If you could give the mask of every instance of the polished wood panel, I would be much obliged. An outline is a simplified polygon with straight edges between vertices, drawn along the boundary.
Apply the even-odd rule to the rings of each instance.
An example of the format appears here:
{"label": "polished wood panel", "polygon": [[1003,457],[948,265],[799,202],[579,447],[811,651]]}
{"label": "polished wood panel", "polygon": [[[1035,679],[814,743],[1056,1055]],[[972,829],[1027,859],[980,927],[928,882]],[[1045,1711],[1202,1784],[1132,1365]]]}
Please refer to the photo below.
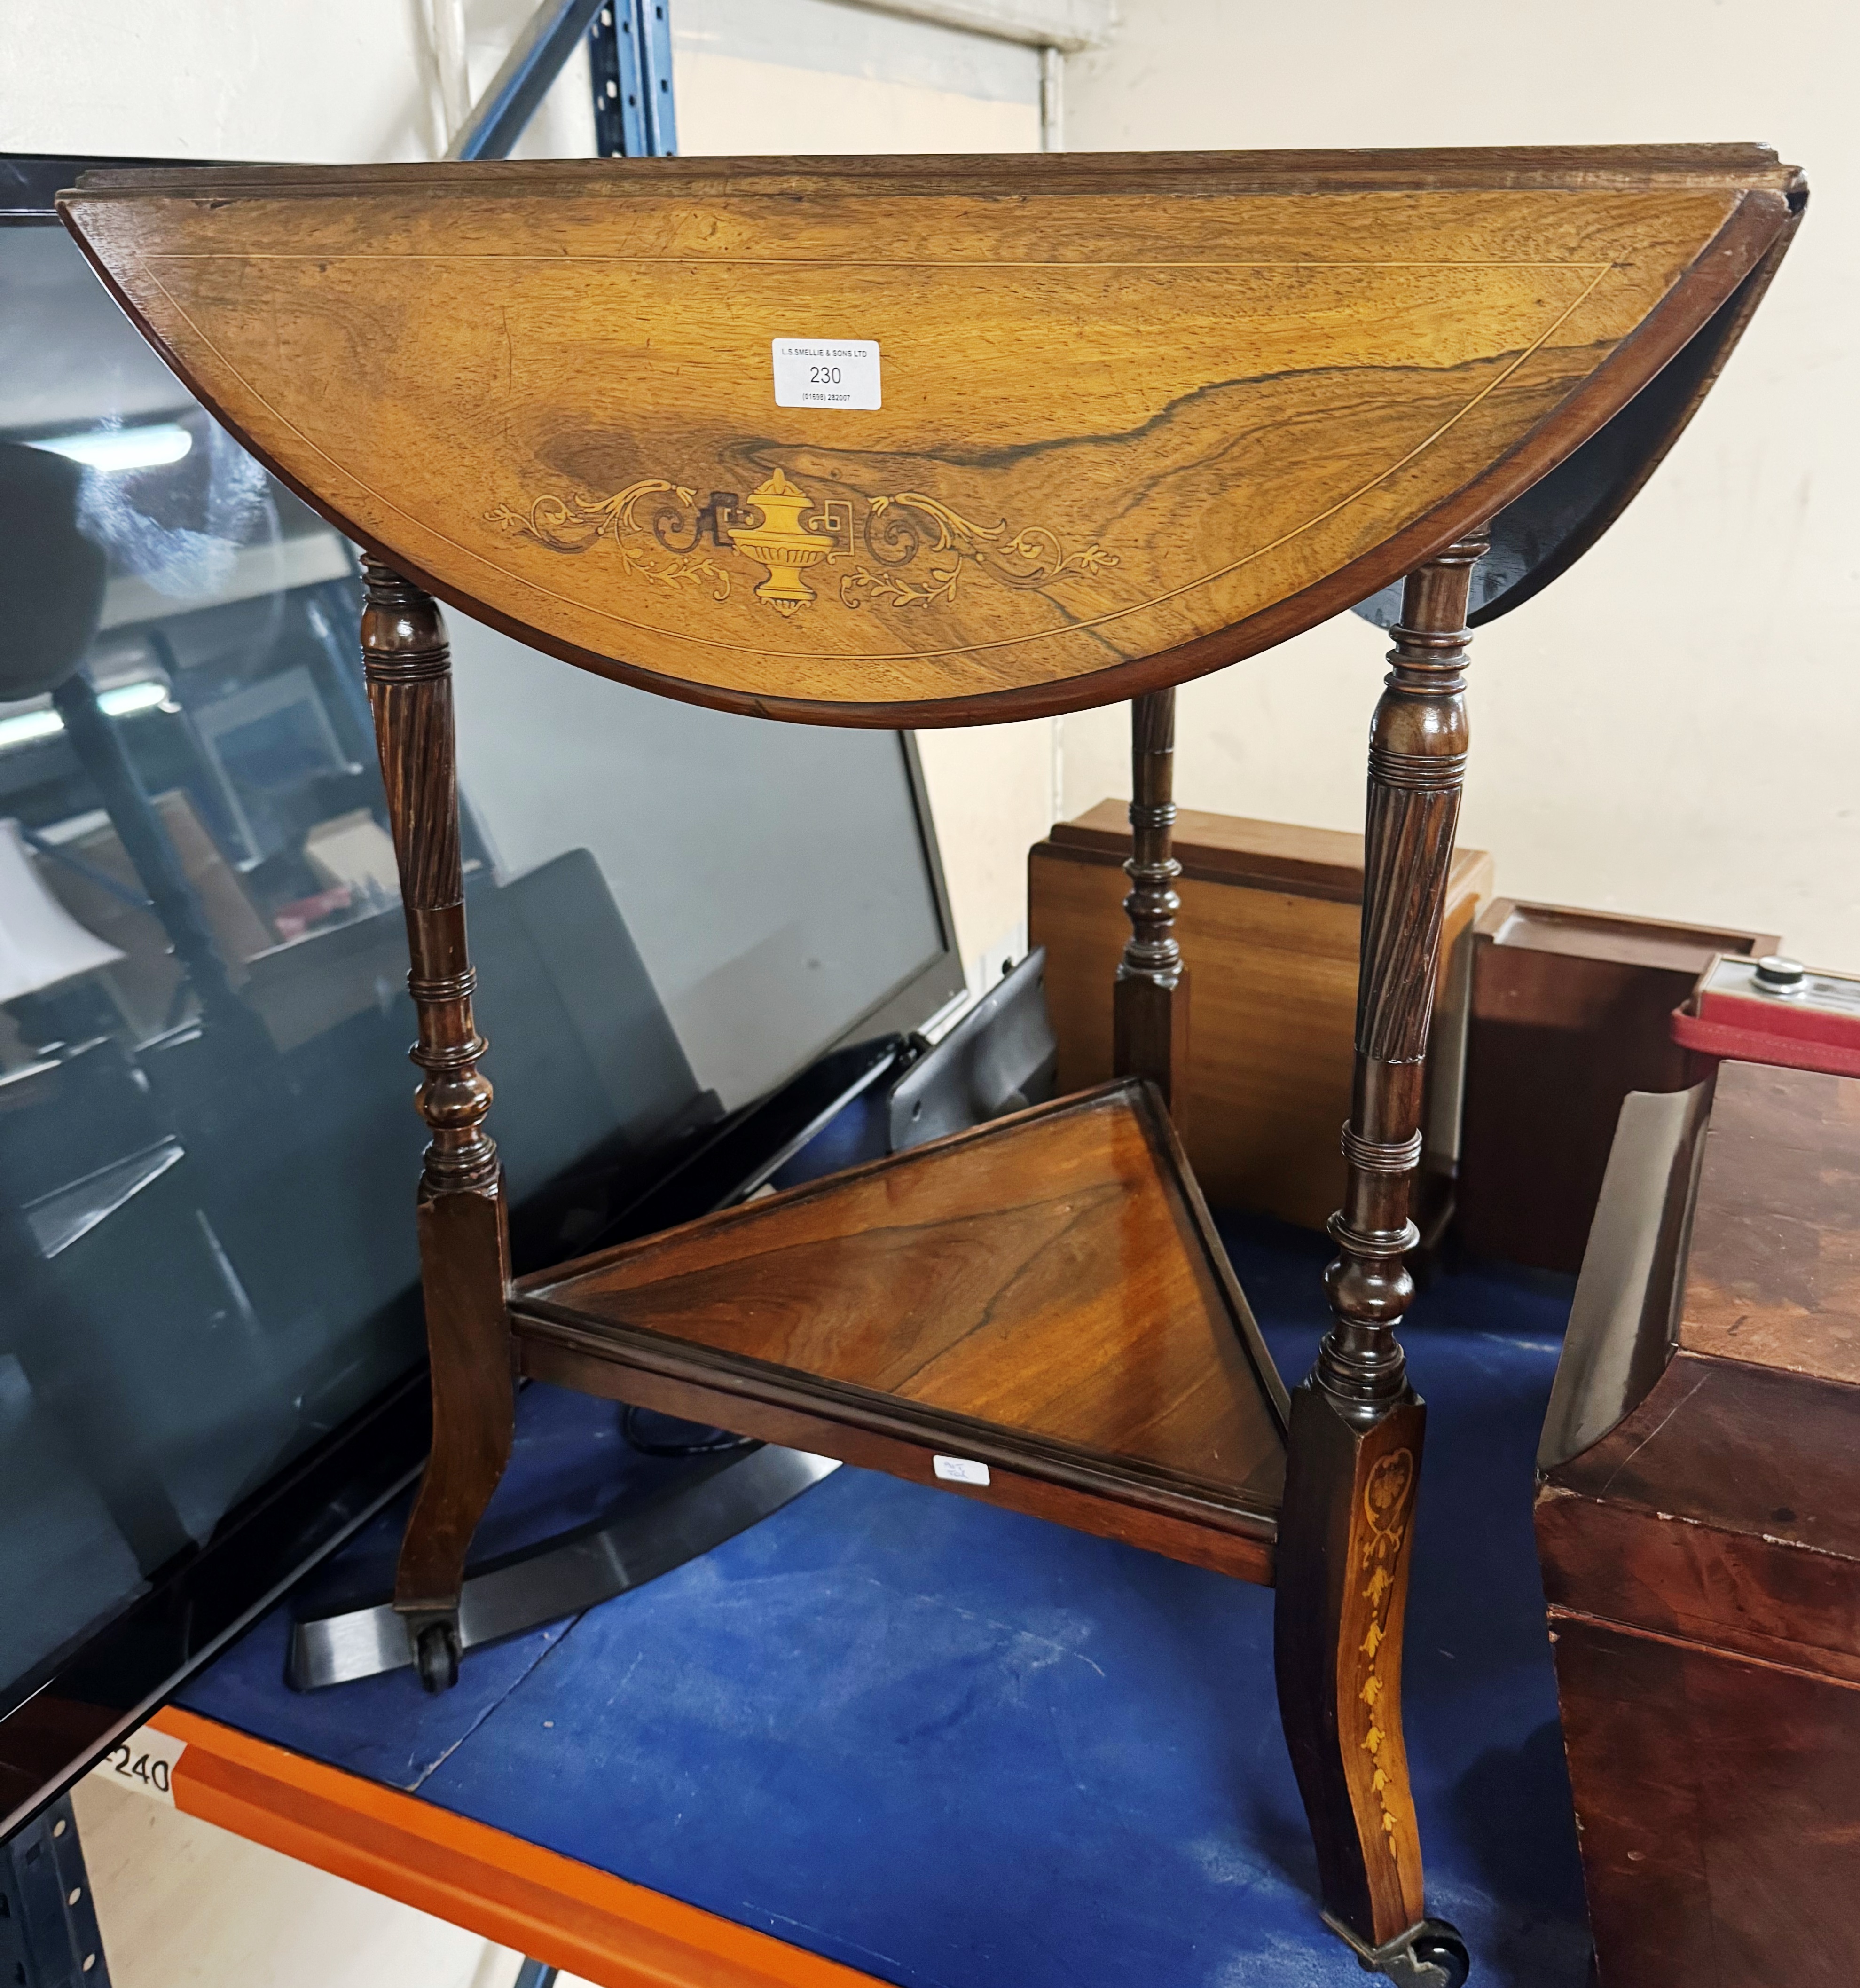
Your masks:
{"label": "polished wood panel", "polygon": [[[1716,1077],[1666,1359],[1634,1364],[1653,1376],[1618,1422],[1574,1456],[1550,1458],[1539,1489],[1537,1526],[1601,1982],[1665,1988],[1707,1978],[1845,1979],[1860,1961],[1860,1817],[1852,1791],[1860,1786],[1860,1080],[1726,1061]],[[1682,1219],[1693,1175],[1679,1166],[1668,1192]],[[1622,1330],[1659,1330],[1665,1315],[1635,1318],[1623,1307]]]}
{"label": "polished wood panel", "polygon": [[[1272,1586],[1276,1573],[1276,1524],[1266,1510],[1207,1497],[1195,1488],[1161,1482],[1110,1486],[1104,1472],[1047,1449],[1038,1476],[1013,1467],[1027,1448],[977,1425],[962,1429],[899,1408],[888,1413],[868,1403],[856,1422],[837,1406],[831,1416],[806,1405],[805,1391],[793,1390],[794,1406],[769,1397],[785,1391],[759,1376],[753,1392],[731,1374],[713,1374],[701,1382],[652,1367],[653,1349],[629,1341],[626,1363],[616,1363],[611,1334],[581,1332],[553,1318],[546,1335],[519,1325],[521,1369],[525,1376],[888,1473],[948,1494],[980,1500],[1260,1585]],[[934,1456],[951,1453],[952,1444],[965,1456],[989,1457],[990,1483],[980,1489],[937,1476]]]}
{"label": "polished wood panel", "polygon": [[[1552,1484],[1540,1495],[1535,1520],[1547,1598],[1556,1620],[1578,1615],[1617,1623],[1767,1665],[1807,1671],[1860,1687],[1860,1589],[1851,1538],[1846,1551],[1778,1550],[1779,1535],[1749,1529],[1753,1514],[1726,1515],[1726,1523],[1649,1523],[1644,1504],[1618,1504]],[[1801,1479],[1789,1472],[1785,1448],[1777,1472],[1784,1480],[1782,1496],[1767,1510],[1798,1509],[1783,1500],[1804,1496]],[[1743,1460],[1733,1452],[1724,1469],[1734,1469]],[[1786,1442],[1772,1422],[1768,1433]]]}
{"label": "polished wood panel", "polygon": [[1693,1988],[1699,1982],[1835,1983],[1860,1978],[1860,1921],[1855,1912],[1860,1824],[1860,1687],[1804,1671],[1743,1661],[1689,1642],[1643,1635],[1584,1617],[1556,1617],[1553,1629],[1565,1750],[1578,1797],[1584,1877],[1599,1988]]}
{"label": "polished wood panel", "polygon": [[[736,1427],[752,1403],[918,1447],[907,1474],[928,1478],[930,1450],[1270,1540],[1283,1470],[1283,1395],[1153,1092],[1133,1084],[1050,1105],[524,1282],[513,1306],[531,1371],[542,1344],[706,1390],[717,1421]],[[841,1453],[824,1425],[809,1445]]]}
{"label": "polished wood panel", "polygon": [[1686,1353],[1793,1374],[1809,1371],[1826,1383],[1860,1387],[1860,1083],[1830,1076],[1746,1064],[1722,1067],[1697,1205],[1679,1343]]}
{"label": "polished wood panel", "polygon": [[[1361,836],[1181,809],[1172,849],[1182,873],[1172,886],[1182,902],[1175,928],[1199,1025],[1188,1027],[1171,1110],[1199,1183],[1216,1206],[1261,1209],[1308,1228],[1321,1229],[1342,1198],[1345,1171],[1337,1130],[1349,1111],[1360,935],[1363,841]],[[1101,1083],[1114,1072],[1113,1022],[1103,991],[1115,972],[1126,924],[1121,905],[1131,837],[1122,804],[1108,800],[1053,832],[1029,854],[1030,940],[1047,949],[1046,988],[1059,1050],[1057,1080],[1063,1091]],[[1447,1002],[1453,952],[1493,889],[1490,856],[1463,847],[1454,850],[1443,923],[1438,999]],[[1432,1117],[1424,1165],[1436,1158]],[[1437,1158],[1442,1171],[1452,1165],[1444,1138]],[[1444,1131],[1454,1122],[1448,1099]]]}
{"label": "polished wood panel", "polygon": [[1402,1731],[1400,1659],[1425,1408],[1409,1381],[1395,1329],[1414,1296],[1405,1258],[1420,1239],[1409,1209],[1421,1150],[1423,1079],[1452,849],[1467,756],[1465,670],[1470,576],[1487,542],[1473,535],[1409,576],[1386,681],[1371,725],[1354,1082],[1350,1115],[1341,1131],[1348,1177],[1343,1204],[1327,1226],[1339,1251],[1324,1274],[1332,1317],[1311,1373],[1295,1392],[1275,1617],[1275,1659],[1288,1743],[1314,1837],[1325,1910],[1375,1949],[1412,1929],[1423,1916],[1421,1852]]}
{"label": "polished wood panel", "polygon": [[[1662,152],[1263,155],[951,161],[908,175],[890,163],[613,162],[93,174],[61,209],[110,285],[195,393],[310,501],[441,596],[587,667],[728,708],[848,722],[955,722],[1108,702],[1233,661],[1377,590],[1527,488],[1596,431],[1703,327],[1784,232],[1799,181],[1766,153],[1709,149]],[[771,340],[874,340],[882,350],[883,406],[871,411],[773,405]]]}

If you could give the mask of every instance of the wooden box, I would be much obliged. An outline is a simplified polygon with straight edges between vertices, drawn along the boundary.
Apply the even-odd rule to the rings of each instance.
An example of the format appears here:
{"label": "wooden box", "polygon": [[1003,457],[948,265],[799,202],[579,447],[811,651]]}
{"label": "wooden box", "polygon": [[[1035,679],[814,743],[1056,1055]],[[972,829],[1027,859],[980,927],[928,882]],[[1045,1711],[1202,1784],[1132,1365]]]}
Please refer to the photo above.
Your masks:
{"label": "wooden box", "polygon": [[[1363,847],[1360,835],[1182,810],[1174,848],[1182,867],[1177,933],[1189,975],[1189,1051],[1173,1113],[1199,1182],[1213,1205],[1260,1209],[1304,1226],[1320,1229],[1340,1203],[1344,1178],[1338,1137],[1351,1101]],[[1107,800],[1074,821],[1059,824],[1030,853],[1030,941],[1047,948],[1047,989],[1059,1046],[1058,1085],[1065,1092],[1101,1082],[1111,1073],[1111,986],[1128,928],[1122,908],[1131,839],[1124,803]],[[1436,1017],[1436,1094],[1429,1122],[1432,1165],[1450,1167],[1456,1111],[1458,1058],[1452,987],[1444,986]],[[1456,945],[1491,889],[1491,860],[1484,852],[1461,848],[1452,858],[1441,955],[1442,983],[1452,975]]]}
{"label": "wooden box", "polygon": [[1537,1533],[1601,1988],[1695,1988],[1699,1983],[1848,1983],[1860,1979],[1860,1079],[1726,1061],[1711,1090],[1629,1100],[1609,1166],[1540,1453]]}
{"label": "wooden box", "polygon": [[1760,955],[1779,949],[1774,935],[1703,928],[1499,898],[1482,910],[1473,931],[1458,1200],[1459,1236],[1470,1251],[1571,1274],[1578,1270],[1623,1100],[1629,1091],[1676,1091],[1690,1081],[1686,1057],[1671,1040],[1670,1017],[1715,952]]}

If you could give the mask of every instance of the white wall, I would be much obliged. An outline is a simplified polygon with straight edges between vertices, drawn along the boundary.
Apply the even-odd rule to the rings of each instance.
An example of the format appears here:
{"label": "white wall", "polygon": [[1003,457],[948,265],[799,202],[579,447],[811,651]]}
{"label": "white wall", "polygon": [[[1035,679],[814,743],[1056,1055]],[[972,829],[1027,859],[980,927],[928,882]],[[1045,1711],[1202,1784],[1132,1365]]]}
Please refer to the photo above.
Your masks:
{"label": "white wall", "polygon": [[438,150],[435,81],[425,0],[297,0],[295,4],[254,5],[254,0],[5,0],[0,96],[5,144],[8,150],[323,162],[430,157]]}
{"label": "white wall", "polygon": [[1040,57],[1031,47],[820,0],[675,0],[672,19],[679,150],[689,154],[972,152],[1037,150],[1040,141]]}
{"label": "white wall", "polygon": [[[1776,930],[1812,962],[1860,968],[1855,877],[1860,877],[1860,672],[1853,660],[1860,610],[1860,117],[1854,106],[1860,15],[1848,0],[1808,0],[1784,14],[1756,0],[1581,0],[1496,7],[1470,0],[1336,0],[1321,10],[1201,0],[1126,0],[1111,46],[1067,63],[1067,138],[1071,149],[1762,140],[1808,169],[1810,214],[1769,296],[1692,428],[1622,522],[1570,575],[1474,643],[1474,742],[1463,836],[1496,852],[1499,889],[1581,904]],[[1185,805],[1338,827],[1360,826],[1363,739],[1386,642],[1351,616],[1183,692],[1179,793]],[[1066,811],[1128,789],[1121,716],[1108,712],[1065,721]]]}
{"label": "white wall", "polygon": [[[4,0],[0,18],[0,144],[12,150],[325,164],[437,157],[447,144],[435,7],[446,0]],[[593,122],[585,55],[577,55],[539,110],[516,151],[526,157],[586,154],[593,150]],[[463,0],[468,83],[473,93],[489,83],[533,7],[533,0]]]}

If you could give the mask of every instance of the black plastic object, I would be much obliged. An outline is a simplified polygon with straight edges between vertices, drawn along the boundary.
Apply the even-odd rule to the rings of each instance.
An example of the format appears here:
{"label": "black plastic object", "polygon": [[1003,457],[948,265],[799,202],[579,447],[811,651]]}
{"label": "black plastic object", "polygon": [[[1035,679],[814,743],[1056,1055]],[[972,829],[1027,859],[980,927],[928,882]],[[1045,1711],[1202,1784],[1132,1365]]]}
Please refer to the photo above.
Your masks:
{"label": "black plastic object", "polygon": [[418,1472],[430,1439],[428,1390],[423,1367],[378,1398],[228,1516],[205,1545],[181,1556],[137,1600],[56,1666],[0,1733],[0,1816],[30,1815],[46,1778],[67,1779],[86,1754],[93,1756],[144,1721],[178,1679],[204,1663],[274,1602],[294,1577],[348,1538]]}
{"label": "black plastic object", "polygon": [[1757,961],[1754,976],[1757,982],[1765,991],[1774,992],[1791,992],[1801,990],[1806,977],[1806,970],[1799,962],[1780,955],[1768,955]]}
{"label": "black plastic object", "polygon": [[1047,1006],[1043,982],[1044,948],[1035,948],[971,1009],[942,1040],[914,1063],[892,1087],[888,1101],[890,1148],[903,1151],[1047,1100],[1053,1094],[1057,1045]]}
{"label": "black plastic object", "polygon": [[11,442],[0,442],[0,699],[23,700],[52,689],[79,667],[94,636],[102,609],[107,575],[105,554],[77,526],[76,512],[83,472],[79,464],[44,450]]}
{"label": "black plastic object", "polygon": [[742,1200],[765,1183],[844,1109],[897,1068],[909,1053],[905,1038],[894,1033],[830,1052],[769,1096],[724,1124],[696,1153],[622,1213],[609,1229],[582,1246],[590,1250],[664,1229]]}

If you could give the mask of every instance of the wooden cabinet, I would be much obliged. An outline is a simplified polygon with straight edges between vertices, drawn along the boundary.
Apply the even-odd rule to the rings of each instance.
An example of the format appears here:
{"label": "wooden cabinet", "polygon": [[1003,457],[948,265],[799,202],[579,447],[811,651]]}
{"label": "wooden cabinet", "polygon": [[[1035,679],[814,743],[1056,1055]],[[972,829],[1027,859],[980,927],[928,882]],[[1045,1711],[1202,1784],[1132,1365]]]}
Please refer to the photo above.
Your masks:
{"label": "wooden cabinet", "polygon": [[1601,1988],[1693,1988],[1696,1983],[1848,1983],[1860,1977],[1860,1080],[1726,1061],[1707,1111],[1707,1090],[1629,1100],[1608,1172],[1540,1451],[1537,1527]]}
{"label": "wooden cabinet", "polygon": [[[1182,809],[1173,839],[1182,907],[1175,928],[1188,975],[1189,1022],[1186,1074],[1177,1085],[1173,1113],[1203,1192],[1213,1205],[1259,1209],[1316,1229],[1341,1205],[1345,1178],[1338,1132],[1350,1110],[1362,880],[1361,836]],[[1122,908],[1131,840],[1124,803],[1107,800],[1074,821],[1060,823],[1030,854],[1030,939],[1047,948],[1047,989],[1059,1044],[1058,1085],[1064,1092],[1100,1083],[1113,1073],[1110,990],[1128,928]],[[1443,930],[1427,1160],[1437,1172],[1451,1165],[1463,1010],[1452,983],[1459,944],[1492,888],[1492,860],[1483,851],[1460,848],[1452,859]]]}
{"label": "wooden cabinet", "polygon": [[1572,1274],[1579,1270],[1623,1100],[1630,1091],[1676,1091],[1691,1080],[1687,1057],[1672,1042],[1669,1019],[1714,953],[1761,956],[1781,948],[1775,935],[1706,928],[1500,898],[1482,909],[1473,932],[1458,1212],[1459,1238],[1473,1253]]}

